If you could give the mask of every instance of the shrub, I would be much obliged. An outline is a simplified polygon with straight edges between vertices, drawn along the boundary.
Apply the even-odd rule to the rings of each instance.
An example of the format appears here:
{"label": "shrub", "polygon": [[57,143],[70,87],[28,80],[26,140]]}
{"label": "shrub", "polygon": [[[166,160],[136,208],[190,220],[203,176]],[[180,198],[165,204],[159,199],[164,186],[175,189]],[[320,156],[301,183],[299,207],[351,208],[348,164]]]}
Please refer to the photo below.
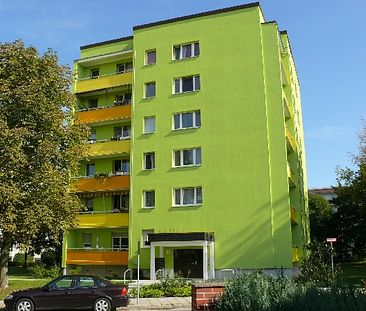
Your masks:
{"label": "shrub", "polygon": [[303,261],[300,269],[301,273],[299,280],[304,283],[311,282],[318,286],[324,287],[328,287],[336,284],[340,284],[341,280],[342,273],[340,265],[335,265],[334,272],[334,276],[332,273],[330,261],[330,249],[323,243],[313,242],[308,246],[309,254]]}
{"label": "shrub", "polygon": [[223,294],[214,304],[213,308],[217,311],[235,311],[239,310],[244,311],[254,310],[259,311],[310,311],[315,310],[332,311],[336,310],[345,311],[357,311],[366,310],[366,293],[352,289],[333,287],[329,289],[324,289],[318,288],[312,283],[304,283],[279,275],[277,278],[268,276],[260,272],[255,272],[237,277],[226,286]]}
{"label": "shrub", "polygon": [[54,278],[59,276],[60,274],[61,276],[61,270],[60,268],[56,266],[50,267],[45,267],[44,265],[40,264],[36,265],[35,265],[29,268],[29,270],[34,278],[40,279],[45,278]]}
{"label": "shrub", "polygon": [[[178,276],[174,276],[173,278],[166,278],[156,283],[149,285],[142,286],[140,290],[140,298],[148,298],[171,297],[186,297],[191,296],[191,285],[186,282],[182,277]],[[130,291],[130,297],[137,297],[137,291],[135,288]]]}

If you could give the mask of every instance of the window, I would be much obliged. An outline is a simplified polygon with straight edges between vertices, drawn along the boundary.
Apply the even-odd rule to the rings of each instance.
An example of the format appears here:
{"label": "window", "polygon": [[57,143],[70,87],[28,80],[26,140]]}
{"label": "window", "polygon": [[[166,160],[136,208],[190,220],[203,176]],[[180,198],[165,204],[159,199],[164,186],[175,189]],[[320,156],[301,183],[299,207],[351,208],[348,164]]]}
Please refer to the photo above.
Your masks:
{"label": "window", "polygon": [[145,64],[146,65],[151,65],[156,63],[156,50],[149,50],[151,51],[146,51]]}
{"label": "window", "polygon": [[145,117],[144,120],[144,133],[154,133],[155,131],[155,116],[150,116],[152,117]]}
{"label": "window", "polygon": [[94,201],[93,198],[85,198],[85,203],[86,211],[88,212],[92,212],[93,210],[93,205]]}
{"label": "window", "polygon": [[157,96],[156,95],[156,83],[154,82],[148,82],[150,83],[145,83],[145,98],[149,98]]}
{"label": "window", "polygon": [[91,79],[99,78],[99,68],[95,68],[90,70],[90,75]]}
{"label": "window", "polygon": [[187,149],[174,151],[174,166],[177,167],[188,166],[199,165],[202,163],[201,156],[201,148],[194,148],[190,149]]}
{"label": "window", "polygon": [[83,241],[83,248],[91,248],[92,246],[92,234],[90,233],[83,233],[82,237]]}
{"label": "window", "polygon": [[174,114],[173,119],[173,129],[175,130],[193,128],[197,128],[201,126],[201,122],[200,111],[198,110],[194,111],[181,113]]}
{"label": "window", "polygon": [[147,191],[144,191],[143,194],[143,207],[146,208],[154,208],[155,206],[155,190],[151,190]]}
{"label": "window", "polygon": [[130,211],[129,210],[129,195],[113,195],[112,198],[112,211],[115,213],[123,212],[122,213]]}
{"label": "window", "polygon": [[116,69],[116,73],[118,74],[122,73],[131,72],[133,69],[133,63],[131,62],[125,62],[127,63],[123,63],[117,64]]}
{"label": "window", "polygon": [[128,248],[128,237],[125,235],[121,233],[113,233],[112,242],[112,247],[114,251],[127,250]]}
{"label": "window", "polygon": [[142,247],[145,248],[150,248],[150,244],[148,238],[148,234],[153,234],[154,232],[154,230],[150,229],[148,230],[142,230]]}
{"label": "window", "polygon": [[86,288],[92,288],[92,287],[96,286],[95,283],[94,279],[92,277],[84,276],[79,276],[78,279],[79,280],[78,285],[77,287]]}
{"label": "window", "polygon": [[200,51],[199,42],[192,42],[194,43],[190,43],[179,45],[174,46],[173,51],[174,49],[174,59],[176,60],[188,58],[196,57],[200,55]]}
{"label": "window", "polygon": [[155,152],[147,152],[149,153],[144,153],[144,164],[143,166],[144,170],[151,170],[155,169]]}
{"label": "window", "polygon": [[202,188],[200,187],[191,187],[189,188],[182,188],[174,189],[174,206],[183,206],[198,205],[202,204]]}
{"label": "window", "polygon": [[64,277],[63,277],[50,284],[50,288],[53,289],[61,289],[72,288],[73,286],[73,281],[74,277],[72,276],[66,276]]}
{"label": "window", "polygon": [[116,175],[126,175],[130,173],[130,161],[128,160],[117,160],[113,161],[113,173]]}
{"label": "window", "polygon": [[131,130],[130,125],[123,125],[125,126],[114,127],[114,134],[112,139],[115,140],[129,139],[130,138],[130,134]]}
{"label": "window", "polygon": [[86,164],[86,176],[91,177],[93,177],[95,174],[95,163],[88,163],[90,164]]}
{"label": "window", "polygon": [[98,106],[98,98],[91,98],[93,99],[89,99],[88,102],[88,108],[90,109],[99,107]]}
{"label": "window", "polygon": [[114,105],[118,106],[120,105],[129,104],[131,103],[132,95],[131,93],[126,93],[124,94],[119,94],[115,96],[115,98]]}
{"label": "window", "polygon": [[194,75],[196,76],[191,76],[179,78],[174,79],[174,93],[176,94],[188,92],[196,91],[200,90],[200,76],[198,75]]}
{"label": "window", "polygon": [[96,138],[96,130],[95,128],[91,128],[90,131],[89,143],[95,143],[97,139]]}

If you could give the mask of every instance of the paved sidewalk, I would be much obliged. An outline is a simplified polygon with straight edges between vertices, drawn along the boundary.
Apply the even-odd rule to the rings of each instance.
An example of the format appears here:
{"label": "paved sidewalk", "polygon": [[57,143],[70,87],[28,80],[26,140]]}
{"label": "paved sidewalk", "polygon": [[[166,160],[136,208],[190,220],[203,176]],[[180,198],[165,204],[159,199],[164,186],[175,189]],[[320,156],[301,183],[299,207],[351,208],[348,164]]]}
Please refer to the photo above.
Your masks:
{"label": "paved sidewalk", "polygon": [[[138,310],[142,311],[149,310],[160,310],[183,311],[191,311],[191,297],[169,297],[167,298],[140,298],[138,306],[136,299],[131,299],[129,306],[121,308],[116,309],[120,311],[129,310]],[[5,307],[3,301],[0,301],[0,309]]]}
{"label": "paved sidewalk", "polygon": [[191,297],[170,297],[166,298],[139,298],[139,304],[137,305],[137,299],[131,299],[129,306],[125,308],[119,308],[118,310],[157,310],[166,310],[183,311],[187,311],[191,310]]}

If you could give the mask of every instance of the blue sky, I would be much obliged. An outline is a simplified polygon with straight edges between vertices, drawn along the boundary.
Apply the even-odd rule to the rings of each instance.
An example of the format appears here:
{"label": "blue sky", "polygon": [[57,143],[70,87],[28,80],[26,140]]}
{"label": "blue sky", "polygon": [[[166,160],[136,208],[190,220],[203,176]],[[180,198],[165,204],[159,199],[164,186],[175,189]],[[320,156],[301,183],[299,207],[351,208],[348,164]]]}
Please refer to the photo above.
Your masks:
{"label": "blue sky", "polygon": [[[365,0],[329,1],[264,0],[260,2],[267,21],[276,20],[282,30],[288,30],[300,80],[301,87],[309,188],[324,187],[335,184],[335,171],[337,166],[343,167],[351,165],[351,153],[356,153],[359,132],[362,124],[361,119],[366,117],[366,34],[366,23],[364,19],[366,4]],[[62,1],[50,0],[0,0],[0,41],[7,42],[20,38],[28,45],[33,45],[43,53],[49,46],[58,52],[61,64],[72,64],[73,60],[79,57],[79,47],[86,44],[132,35],[132,26],[179,16],[246,3],[245,1],[229,0],[119,0],[87,0],[66,0]]]}

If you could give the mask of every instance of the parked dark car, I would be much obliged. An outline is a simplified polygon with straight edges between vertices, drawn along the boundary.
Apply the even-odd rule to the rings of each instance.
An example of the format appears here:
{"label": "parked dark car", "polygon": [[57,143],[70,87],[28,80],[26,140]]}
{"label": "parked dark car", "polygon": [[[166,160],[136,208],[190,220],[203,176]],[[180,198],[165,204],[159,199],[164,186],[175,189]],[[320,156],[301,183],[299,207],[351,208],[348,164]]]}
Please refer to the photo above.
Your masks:
{"label": "parked dark car", "polygon": [[129,302],[128,290],[127,286],[122,286],[114,285],[102,278],[90,275],[64,275],[53,280],[41,288],[32,289],[15,292],[5,298],[4,300],[7,310],[16,311],[53,310],[86,309],[98,311],[109,311],[122,306],[127,306]]}

